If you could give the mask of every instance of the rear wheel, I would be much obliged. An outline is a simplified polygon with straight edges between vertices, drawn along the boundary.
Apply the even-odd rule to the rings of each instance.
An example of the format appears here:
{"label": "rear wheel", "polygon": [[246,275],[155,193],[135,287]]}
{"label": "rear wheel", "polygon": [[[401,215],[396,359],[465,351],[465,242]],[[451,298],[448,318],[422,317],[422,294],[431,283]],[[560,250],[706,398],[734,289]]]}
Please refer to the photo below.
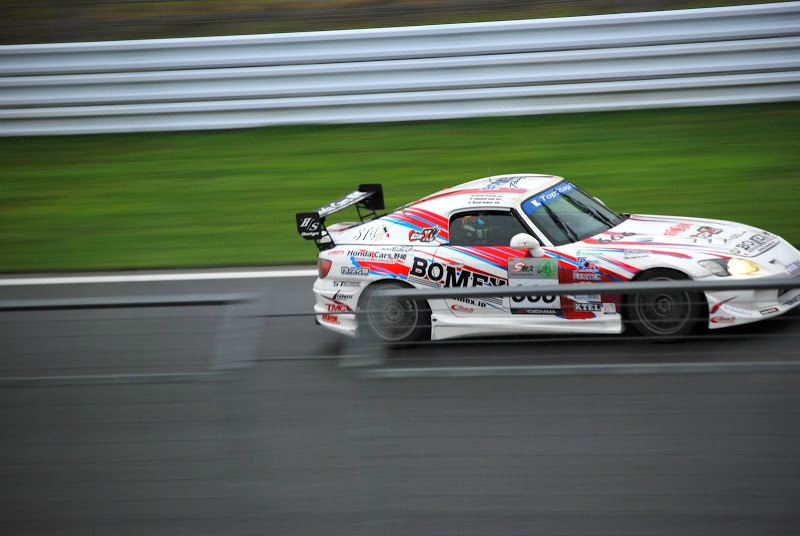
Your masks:
{"label": "rear wheel", "polygon": [[409,288],[405,285],[395,282],[386,282],[372,285],[366,288],[359,302],[358,308],[362,315],[359,320],[360,326],[359,331],[360,335],[380,340],[389,343],[410,342],[428,338],[430,333],[430,311],[425,301],[396,297],[386,297],[377,291],[382,290]]}
{"label": "rear wheel", "polygon": [[[691,333],[705,317],[704,307],[706,303],[704,296],[700,293],[686,291],[663,291],[658,293],[648,294],[637,294],[629,295],[627,299],[628,322],[640,333],[649,338],[657,340],[672,340]],[[688,280],[683,274],[669,270],[651,270],[635,280],[638,281],[663,281]]]}

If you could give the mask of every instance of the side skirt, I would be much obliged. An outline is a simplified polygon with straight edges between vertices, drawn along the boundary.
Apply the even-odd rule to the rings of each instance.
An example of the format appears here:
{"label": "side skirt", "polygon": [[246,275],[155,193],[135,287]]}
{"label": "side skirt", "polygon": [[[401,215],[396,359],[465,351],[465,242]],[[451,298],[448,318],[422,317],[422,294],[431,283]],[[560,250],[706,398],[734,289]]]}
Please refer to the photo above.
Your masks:
{"label": "side skirt", "polygon": [[431,340],[439,340],[462,337],[525,334],[620,334],[623,330],[622,316],[618,314],[606,315],[598,318],[586,319],[568,319],[552,317],[540,318],[534,323],[522,323],[512,324],[510,319],[478,317],[473,318],[455,317],[451,315],[441,315],[434,313],[432,317]]}

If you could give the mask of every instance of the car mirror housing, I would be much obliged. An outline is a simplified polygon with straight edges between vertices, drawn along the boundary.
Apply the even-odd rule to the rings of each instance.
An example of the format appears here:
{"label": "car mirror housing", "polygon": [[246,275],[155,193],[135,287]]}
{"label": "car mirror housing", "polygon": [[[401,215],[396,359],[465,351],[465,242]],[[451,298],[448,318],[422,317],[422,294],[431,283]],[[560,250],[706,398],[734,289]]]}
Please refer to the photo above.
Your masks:
{"label": "car mirror housing", "polygon": [[512,236],[510,243],[510,247],[517,249],[528,249],[532,257],[543,257],[545,254],[540,244],[536,238],[526,233],[520,233]]}

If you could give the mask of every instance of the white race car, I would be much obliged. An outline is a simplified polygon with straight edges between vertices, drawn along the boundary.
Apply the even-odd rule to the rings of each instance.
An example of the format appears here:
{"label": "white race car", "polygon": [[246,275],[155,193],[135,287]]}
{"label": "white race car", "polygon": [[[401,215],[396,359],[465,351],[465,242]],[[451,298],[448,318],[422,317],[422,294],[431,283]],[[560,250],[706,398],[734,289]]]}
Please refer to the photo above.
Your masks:
{"label": "white race car", "polygon": [[[296,214],[298,233],[319,246],[318,265],[319,276],[314,285],[316,319],[323,327],[352,336],[364,331],[389,343],[482,335],[559,333],[621,333],[628,324],[646,336],[669,339],[686,334],[702,323],[713,329],[743,324],[779,315],[800,304],[800,289],[704,292],[672,291],[658,294],[602,295],[592,292],[591,283],[657,280],[781,277],[800,279],[800,252],[784,239],[759,229],[727,221],[664,216],[619,214],[561,177],[527,174],[496,176],[475,180],[431,195],[382,216],[383,194],[379,184],[363,184],[354,192],[315,211]],[[374,292],[378,288],[403,287],[427,288],[558,284],[587,283],[586,294],[417,300],[385,297]],[[350,205],[357,205],[360,222],[325,225],[326,217]]]}

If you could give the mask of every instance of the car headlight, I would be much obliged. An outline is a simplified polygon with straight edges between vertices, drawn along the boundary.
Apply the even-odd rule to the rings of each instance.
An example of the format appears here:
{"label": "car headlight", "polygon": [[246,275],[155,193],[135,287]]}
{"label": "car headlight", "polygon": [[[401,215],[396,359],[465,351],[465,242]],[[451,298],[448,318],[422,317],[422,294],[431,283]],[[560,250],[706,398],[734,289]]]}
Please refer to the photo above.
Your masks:
{"label": "car headlight", "polygon": [[717,276],[721,277],[734,276],[740,276],[747,275],[758,272],[760,268],[757,264],[746,259],[735,258],[725,259],[713,259],[698,261],[699,264]]}
{"label": "car headlight", "polygon": [[733,276],[748,275],[759,271],[760,267],[755,263],[746,259],[732,258],[728,260],[727,266],[729,273]]}

